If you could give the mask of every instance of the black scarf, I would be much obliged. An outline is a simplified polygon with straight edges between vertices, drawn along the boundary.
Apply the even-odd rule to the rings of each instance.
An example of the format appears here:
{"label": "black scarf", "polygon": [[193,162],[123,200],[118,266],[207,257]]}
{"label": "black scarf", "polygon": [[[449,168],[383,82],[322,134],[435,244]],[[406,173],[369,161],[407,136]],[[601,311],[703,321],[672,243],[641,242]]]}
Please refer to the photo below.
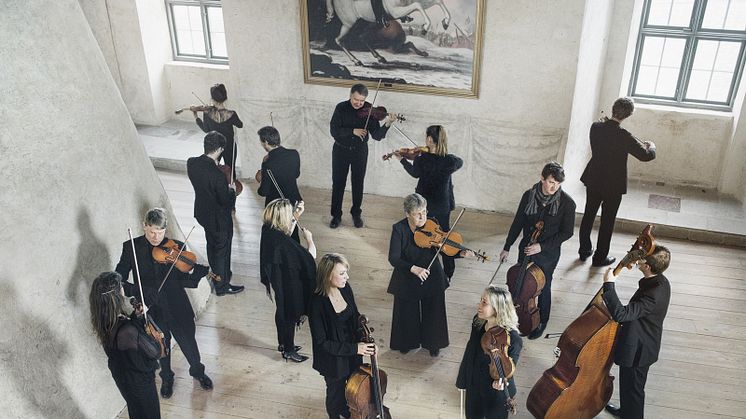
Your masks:
{"label": "black scarf", "polygon": [[540,207],[541,208],[549,207],[549,214],[552,216],[556,216],[558,212],[560,201],[561,191],[561,187],[552,195],[545,195],[542,190],[541,182],[538,182],[530,189],[529,196],[525,211],[525,215],[533,215],[537,213]]}

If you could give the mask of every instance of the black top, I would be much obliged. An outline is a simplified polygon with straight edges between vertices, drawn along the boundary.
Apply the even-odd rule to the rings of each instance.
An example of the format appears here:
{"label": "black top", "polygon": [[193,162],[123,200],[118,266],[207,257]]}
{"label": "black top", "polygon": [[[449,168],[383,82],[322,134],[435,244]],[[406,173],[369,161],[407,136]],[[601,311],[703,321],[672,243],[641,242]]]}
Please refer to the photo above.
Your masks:
{"label": "black top", "polygon": [[303,315],[308,315],[308,305],[315,286],[316,274],[316,267],[314,259],[309,252],[289,236],[279,230],[263,225],[261,234],[260,247],[260,279],[267,289],[269,295],[270,289],[274,290],[278,313],[288,322],[296,321]]}
{"label": "black top", "polygon": [[414,266],[426,268],[436,253],[436,249],[430,248],[419,248],[414,241],[414,234],[410,228],[406,218],[392,225],[392,231],[388,258],[389,262],[394,268],[390,281],[387,292],[401,298],[409,300],[418,300],[444,291],[449,285],[447,277],[440,262],[440,258],[436,258],[430,269],[430,276],[423,282],[409,270]]}
{"label": "black top", "polygon": [[[174,267],[159,294],[157,291],[171,264],[162,264],[155,261],[152,256],[153,247],[144,236],[134,238],[137,261],[142,280],[143,293],[145,297],[145,303],[156,318],[166,320],[186,318],[193,319],[194,313],[191,304],[184,288],[196,288],[201,278],[199,275],[205,276],[206,269],[194,270],[191,274],[183,273]],[[134,296],[140,301],[139,288],[137,284],[139,280],[136,274],[131,242],[129,240],[123,243],[120,259],[115,269],[123,278],[123,288],[127,296]],[[132,282],[128,282],[130,271],[133,271]],[[170,240],[165,236],[161,245]],[[179,246],[183,246],[182,242],[174,240]]]}
{"label": "black top", "polygon": [[522,230],[523,236],[519,245],[518,260],[522,262],[524,255],[523,250],[528,244],[536,223],[540,218],[544,220],[544,227],[538,241],[541,246],[541,252],[532,256],[532,261],[543,267],[555,264],[559,260],[561,244],[572,237],[574,233],[575,211],[576,205],[572,198],[562,190],[555,193],[561,193],[559,207],[556,216],[550,215],[549,208],[540,206],[538,213],[528,216],[525,212],[531,190],[529,189],[523,194],[505,242],[504,250],[508,252]]}
{"label": "black top", "polygon": [[108,358],[108,366],[115,380],[119,382],[124,381],[140,381],[144,379],[152,379],[155,371],[158,367],[158,360],[160,356],[160,347],[157,341],[148,335],[144,329],[142,320],[125,318],[121,317],[114,327],[104,348]]}
{"label": "black top", "polygon": [[187,173],[195,192],[194,209],[194,216],[202,226],[211,230],[219,231],[229,228],[226,217],[230,218],[232,209],[235,207],[236,195],[228,186],[228,181],[212,159],[206,155],[201,156],[189,158],[187,162]]}
{"label": "black top", "polygon": [[336,313],[330,300],[327,296],[315,294],[311,298],[309,318],[310,327],[313,343],[313,368],[319,372],[322,376],[332,378],[341,378],[349,376],[362,362],[362,357],[357,355],[358,331],[357,322],[360,315],[355,302],[353,291],[349,284],[339,290],[348,306],[342,313]]}
{"label": "black top", "polygon": [[621,323],[617,338],[615,349],[615,364],[626,367],[637,366],[643,367],[651,365],[657,361],[660,349],[664,321],[669,304],[671,291],[669,282],[664,275],[660,274],[650,278],[640,279],[637,290],[626,306],[621,303],[615,291],[615,286],[613,282],[606,282],[603,286],[603,299],[610,311],[614,320]]}
{"label": "black top", "polygon": [[[461,389],[474,388],[491,388],[492,382],[495,381],[490,375],[489,370],[491,360],[489,356],[485,354],[481,346],[481,339],[485,332],[484,325],[473,321],[470,338],[466,345],[464,354],[460,365],[456,383],[457,388]],[[517,365],[520,353],[522,349],[522,339],[517,331],[514,330],[509,332],[510,338],[510,344],[508,350],[508,355],[513,361]],[[513,376],[508,381],[508,388],[511,398],[515,396],[517,389],[516,389]]]}
{"label": "black top", "polygon": [[[197,125],[206,133],[212,131],[216,131],[222,134],[226,138],[227,142],[232,142],[234,138],[234,132],[233,127],[242,128],[243,124],[235,111],[224,109],[215,109],[215,110],[203,113],[204,123],[200,118],[196,118]],[[216,122],[216,120],[223,120],[223,122]]]}
{"label": "black top", "polygon": [[430,213],[442,213],[449,212],[455,208],[455,199],[453,193],[453,187],[451,175],[463,166],[463,160],[456,156],[451,154],[445,156],[441,156],[431,153],[422,153],[411,163],[405,159],[401,159],[401,163],[406,171],[413,177],[419,179],[415,192],[423,196],[427,201],[427,208]]}
{"label": "black top", "polygon": [[627,190],[627,165],[628,153],[642,161],[652,161],[656,156],[655,149],[648,149],[630,133],[625,129],[620,127],[619,123],[610,119],[604,122],[594,122],[590,129],[590,139],[592,156],[581,177],[581,181],[591,190],[598,194],[610,196],[625,194]]}
{"label": "black top", "polygon": [[302,200],[297,184],[297,179],[300,175],[300,160],[299,153],[295,150],[278,147],[268,152],[267,159],[261,164],[262,181],[258,189],[258,194],[265,197],[265,206],[274,199],[280,198],[280,195],[267,173],[267,169],[271,170],[277,182],[285,197],[294,204]]}
{"label": "black top", "polygon": [[357,112],[348,99],[336,105],[334,112],[330,121],[330,132],[336,143],[346,148],[350,148],[354,149],[365,146],[370,137],[379,141],[385,137],[389,127],[372,118],[368,119],[367,130],[369,135],[363,140],[353,134],[353,129],[358,128],[366,128],[366,116],[358,117]]}

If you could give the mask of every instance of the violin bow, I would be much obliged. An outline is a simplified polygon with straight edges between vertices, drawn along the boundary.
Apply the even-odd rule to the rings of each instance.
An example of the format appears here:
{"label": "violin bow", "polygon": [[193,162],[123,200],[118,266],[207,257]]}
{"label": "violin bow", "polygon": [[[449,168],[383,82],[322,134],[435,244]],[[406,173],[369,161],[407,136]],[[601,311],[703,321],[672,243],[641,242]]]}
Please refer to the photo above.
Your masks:
{"label": "violin bow", "polygon": [[207,106],[205,102],[197,95],[192,91],[193,92],[191,92],[194,97],[197,98],[200,103],[202,103],[203,106]]}
{"label": "violin bow", "polygon": [[460,220],[465,211],[465,208],[462,208],[462,209],[453,225],[449,230],[446,235],[442,242],[440,247],[437,249],[436,253],[431,261],[428,265],[426,269],[429,270],[437,257],[441,252],[443,247],[447,242],[452,231],[453,231]]}
{"label": "violin bow", "polygon": [[143,309],[143,315],[147,324],[147,307],[144,300],[144,296],[138,262],[133,238],[131,228],[127,229],[133,253],[133,257],[135,266],[135,271],[137,275],[137,281]]}
{"label": "violin bow", "polygon": [[496,277],[498,272],[499,272],[501,265],[502,267],[503,262],[504,261],[500,260],[499,264],[491,279],[488,284],[488,287],[492,284]]}
{"label": "violin bow", "polygon": [[179,251],[177,255],[163,279],[158,289],[157,293],[161,293],[160,292],[171,272],[179,259],[179,258],[186,247],[187,242],[189,238],[195,227],[193,226],[190,231],[187,235],[184,241],[184,245],[179,247]]}
{"label": "violin bow", "polygon": [[364,127],[363,128],[367,131],[368,124],[371,116],[374,105],[376,101],[379,90],[382,80],[383,79],[379,79],[374,97],[369,110]]}
{"label": "violin bow", "polygon": [[[277,190],[281,198],[282,199],[286,199],[275,178],[271,170],[267,168],[267,173],[270,178],[270,179]],[[293,207],[293,216],[299,228],[303,229],[303,228],[298,219],[295,215],[295,204]]]}
{"label": "violin bow", "polygon": [[273,118],[273,112],[271,112],[269,113],[271,124],[271,126],[274,127]]}
{"label": "violin bow", "polygon": [[392,127],[400,134],[412,143],[415,147],[419,147],[419,145],[408,136],[401,130],[395,125],[393,124],[390,126]]}

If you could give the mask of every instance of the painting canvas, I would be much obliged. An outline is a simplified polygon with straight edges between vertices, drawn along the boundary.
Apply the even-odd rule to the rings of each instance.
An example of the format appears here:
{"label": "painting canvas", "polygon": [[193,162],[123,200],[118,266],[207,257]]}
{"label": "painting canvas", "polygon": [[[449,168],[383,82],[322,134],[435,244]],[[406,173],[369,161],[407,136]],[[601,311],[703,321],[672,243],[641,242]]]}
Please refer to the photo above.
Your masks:
{"label": "painting canvas", "polygon": [[300,0],[303,41],[305,83],[348,86],[361,81],[374,85],[380,80],[387,89],[393,90],[467,97],[477,97],[481,54],[484,0]]}

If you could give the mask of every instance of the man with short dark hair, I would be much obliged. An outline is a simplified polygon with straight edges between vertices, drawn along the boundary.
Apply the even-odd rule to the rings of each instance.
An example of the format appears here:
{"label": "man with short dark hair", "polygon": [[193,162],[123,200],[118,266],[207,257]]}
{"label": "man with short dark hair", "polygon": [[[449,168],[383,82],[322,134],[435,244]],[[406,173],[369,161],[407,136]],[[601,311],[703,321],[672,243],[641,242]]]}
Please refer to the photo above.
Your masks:
{"label": "man with short dark hair", "polygon": [[[572,198],[560,188],[565,178],[564,168],[558,163],[553,161],[544,165],[539,182],[523,194],[505,242],[504,248],[500,255],[500,261],[507,261],[510,248],[522,230],[523,236],[519,245],[518,260],[520,264],[525,257],[530,257],[530,261],[541,269],[545,277],[545,284],[538,298],[538,305],[540,316],[540,324],[529,334],[528,339],[536,339],[542,335],[549,320],[551,308],[551,286],[553,274],[559,260],[562,243],[572,237],[574,230],[575,213],[576,205]],[[545,223],[537,243],[529,245],[536,223],[541,220]]]}
{"label": "man with short dark hair", "polygon": [[332,155],[332,169],[331,228],[337,228],[341,221],[344,191],[347,181],[347,175],[351,170],[352,200],[351,214],[356,228],[365,226],[361,216],[362,211],[361,207],[363,198],[364,182],[367,164],[369,134],[375,140],[379,141],[384,138],[391,124],[395,120],[395,115],[390,114],[385,117],[382,124],[373,118],[367,119],[368,111],[362,110],[364,106],[372,106],[365,101],[369,91],[364,84],[356,84],[351,87],[349,100],[341,102],[336,106],[330,122],[330,132],[334,140]]}
{"label": "man with short dark hair", "polygon": [[232,210],[235,206],[236,196],[234,183],[229,184],[224,174],[218,167],[218,160],[225,148],[226,141],[223,135],[215,131],[210,131],[204,138],[204,154],[198,157],[189,158],[187,162],[187,173],[195,192],[194,211],[194,216],[204,229],[207,243],[207,257],[213,272],[220,276],[221,280],[215,284],[215,292],[217,296],[239,293],[245,288],[239,285],[231,285],[232,272],[230,267],[233,230]]}
{"label": "man with short dark hair", "polygon": [[620,323],[615,346],[615,363],[619,365],[620,375],[619,385],[620,407],[609,404],[606,409],[612,414],[627,419],[638,419],[644,417],[645,387],[649,367],[657,361],[659,355],[664,321],[669,305],[671,293],[670,283],[663,274],[670,264],[670,251],[663,246],[657,244],[652,254],[637,262],[637,267],[643,274],[643,278],[639,280],[638,288],[626,306],[621,303],[616,293],[615,286],[616,278],[611,267],[605,273],[602,297],[614,320]]}
{"label": "man with short dark hair", "polygon": [[[626,130],[619,125],[634,112],[634,101],[630,98],[623,97],[616,100],[612,108],[612,118],[605,118],[601,121],[593,123],[590,130],[590,140],[592,156],[580,179],[586,185],[586,201],[584,213],[579,232],[579,258],[584,261],[593,254],[593,266],[606,266],[614,263],[615,258],[608,256],[616,216],[622,197],[627,191],[627,158],[629,153],[641,161],[649,161],[655,159],[655,144],[649,141],[641,142]],[[593,251],[590,235],[599,207],[601,207],[601,219],[595,253]]]}

